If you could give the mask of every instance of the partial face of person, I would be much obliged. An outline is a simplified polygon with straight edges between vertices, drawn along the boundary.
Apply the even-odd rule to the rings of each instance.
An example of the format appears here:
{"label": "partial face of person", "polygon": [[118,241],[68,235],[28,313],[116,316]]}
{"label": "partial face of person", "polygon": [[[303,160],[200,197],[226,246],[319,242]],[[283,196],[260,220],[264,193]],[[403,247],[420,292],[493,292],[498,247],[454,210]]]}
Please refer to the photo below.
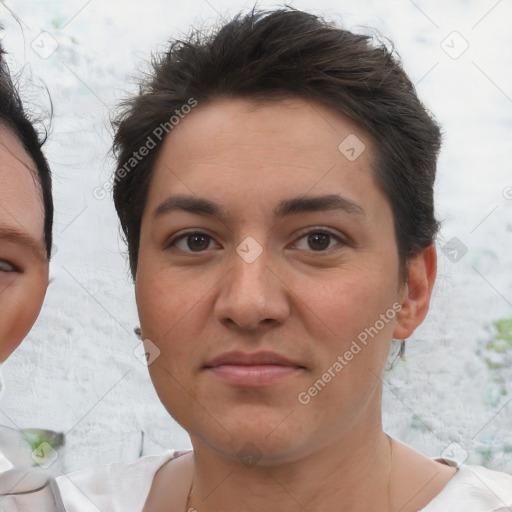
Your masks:
{"label": "partial face of person", "polygon": [[4,127],[0,125],[0,362],[4,361],[17,347],[32,327],[41,309],[48,284],[48,263],[44,240],[44,211],[41,193],[37,180],[34,164],[15,135]]}
{"label": "partial face of person", "polygon": [[391,206],[374,181],[372,168],[375,152],[369,135],[347,118],[316,102],[293,98],[284,101],[255,104],[242,99],[223,99],[197,108],[175,127],[164,143],[155,168],[142,220],[136,291],[142,331],[150,363],[149,371],[158,395],[169,412],[196,440],[232,458],[241,450],[254,450],[270,460],[291,460],[312,452],[353,428],[364,419],[380,422],[381,373],[387,358],[404,291],[399,280],[399,262]]}

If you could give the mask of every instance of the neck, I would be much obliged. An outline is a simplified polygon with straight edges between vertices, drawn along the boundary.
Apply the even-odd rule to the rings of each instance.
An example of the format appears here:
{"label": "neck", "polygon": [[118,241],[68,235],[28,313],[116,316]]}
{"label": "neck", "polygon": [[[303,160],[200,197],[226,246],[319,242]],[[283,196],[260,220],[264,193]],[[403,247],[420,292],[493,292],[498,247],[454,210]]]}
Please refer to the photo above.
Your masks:
{"label": "neck", "polygon": [[371,510],[389,510],[389,489],[391,465],[390,441],[379,425],[379,429],[372,433],[356,431],[322,447],[299,459],[280,463],[265,463],[263,458],[256,465],[251,466],[219,456],[208,447],[193,439],[194,451],[194,474],[187,511],[193,509],[202,512],[221,510],[228,512],[233,510],[294,512],[306,510],[320,510],[342,512],[355,512]]}

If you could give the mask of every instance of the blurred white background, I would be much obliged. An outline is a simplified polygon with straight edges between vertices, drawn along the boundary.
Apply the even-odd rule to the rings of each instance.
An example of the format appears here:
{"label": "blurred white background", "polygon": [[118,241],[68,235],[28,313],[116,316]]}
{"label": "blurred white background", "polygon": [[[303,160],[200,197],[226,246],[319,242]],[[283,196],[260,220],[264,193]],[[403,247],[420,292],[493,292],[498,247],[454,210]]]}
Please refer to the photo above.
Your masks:
{"label": "blurred white background", "polygon": [[[93,190],[109,182],[114,163],[108,154],[112,135],[109,120],[118,101],[136,90],[138,70],[144,69],[152,51],[162,50],[169,38],[182,36],[192,26],[206,26],[253,6],[253,2],[208,0],[170,1],[96,0],[0,1],[0,21],[6,29],[1,34],[12,72],[22,72],[22,97],[37,115],[50,107],[46,87],[53,103],[52,127],[45,150],[54,174],[55,220],[55,254],[51,266],[52,280],[42,313],[31,334],[2,369],[5,390],[0,407],[0,424],[53,429],[67,434],[64,469],[71,470],[98,463],[133,460],[139,455],[144,431],[144,454],[191,446],[187,435],[166,413],[153,390],[146,368],[132,353],[140,342],[132,332],[137,323],[133,287],[111,197],[96,199]],[[438,245],[440,270],[428,319],[407,343],[407,359],[385,376],[384,423],[388,432],[430,456],[454,455],[512,474],[512,339],[494,350],[485,348],[497,335],[495,320],[512,318],[512,4],[511,0],[451,1],[294,1],[288,4],[326,17],[355,32],[368,33],[374,28],[392,40],[420,96],[444,128],[444,144],[439,163],[436,198],[437,216],[444,223]],[[459,240],[453,253],[444,246],[455,237]],[[272,8],[283,4],[259,2],[260,8]]]}

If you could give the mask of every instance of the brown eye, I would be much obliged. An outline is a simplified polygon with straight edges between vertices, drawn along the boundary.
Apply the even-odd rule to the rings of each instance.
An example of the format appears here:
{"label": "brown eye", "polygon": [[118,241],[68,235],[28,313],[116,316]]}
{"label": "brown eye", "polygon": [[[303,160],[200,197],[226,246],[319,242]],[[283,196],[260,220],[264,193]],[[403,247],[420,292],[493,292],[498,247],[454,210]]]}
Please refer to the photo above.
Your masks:
{"label": "brown eye", "polygon": [[331,235],[324,233],[316,233],[308,235],[308,242],[309,246],[314,250],[324,250],[329,247]]}
{"label": "brown eye", "polygon": [[207,234],[200,232],[195,232],[191,233],[186,233],[179,236],[169,242],[166,247],[167,249],[178,250],[184,252],[203,252],[210,247],[210,243],[213,239]]}
{"label": "brown eye", "polygon": [[193,235],[189,235],[186,237],[188,249],[189,247],[191,250],[198,249],[200,250],[208,248],[210,242],[210,238],[206,235],[200,234],[195,234]]}
{"label": "brown eye", "polygon": [[[346,245],[343,239],[339,236],[327,231],[316,229],[318,230],[311,230],[303,234],[295,245],[298,249],[310,252],[329,252],[333,249],[341,249]],[[332,243],[337,242],[339,243]]]}

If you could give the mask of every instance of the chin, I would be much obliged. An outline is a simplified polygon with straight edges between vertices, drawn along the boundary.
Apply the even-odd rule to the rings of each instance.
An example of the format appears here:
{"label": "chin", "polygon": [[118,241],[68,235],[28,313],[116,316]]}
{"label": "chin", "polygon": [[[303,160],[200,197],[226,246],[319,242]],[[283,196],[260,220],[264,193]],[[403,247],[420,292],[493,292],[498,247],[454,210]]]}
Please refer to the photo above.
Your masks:
{"label": "chin", "polygon": [[209,416],[204,421],[184,422],[180,423],[190,435],[195,450],[202,449],[206,446],[222,457],[233,460],[239,460],[246,465],[271,465],[292,462],[317,449],[315,441],[319,437],[312,433],[308,434],[303,424],[298,424],[296,420],[292,421],[293,415],[288,416],[291,411],[281,411],[272,413],[254,410],[250,413],[245,406],[233,410],[233,415],[222,415],[222,421],[218,423]]}

